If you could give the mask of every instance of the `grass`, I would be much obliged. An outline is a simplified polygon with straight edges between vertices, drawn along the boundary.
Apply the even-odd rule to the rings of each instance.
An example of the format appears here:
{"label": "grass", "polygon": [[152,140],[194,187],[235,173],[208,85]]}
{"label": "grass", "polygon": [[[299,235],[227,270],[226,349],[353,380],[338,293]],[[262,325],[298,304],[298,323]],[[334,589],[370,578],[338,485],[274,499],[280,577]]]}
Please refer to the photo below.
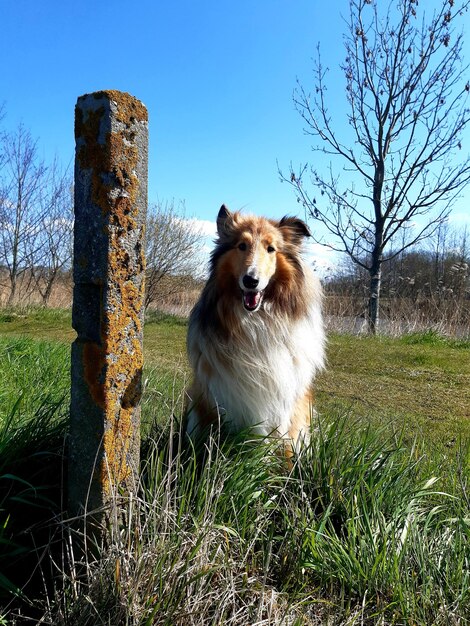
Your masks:
{"label": "grass", "polygon": [[70,575],[60,579],[43,610],[46,623],[82,626],[101,624],[347,624],[382,623],[459,624],[470,607],[469,576],[470,521],[462,499],[439,492],[434,476],[423,482],[418,460],[397,442],[367,428],[351,428],[345,419],[337,416],[330,421],[317,423],[318,435],[288,473],[273,442],[261,445],[248,437],[234,441],[208,440],[203,463],[195,452],[179,449],[166,433],[156,434],[148,447],[142,473],[140,494],[126,505],[126,526],[112,533],[107,546],[93,551],[100,557],[69,562]]}
{"label": "grass", "polygon": [[340,407],[365,418],[373,424],[391,423],[395,429],[403,430],[409,443],[417,437],[425,443],[430,452],[434,452],[437,447],[441,453],[454,449],[460,437],[470,438],[470,369],[469,346],[464,343],[443,341],[438,344],[431,343],[417,335],[400,338],[379,337],[375,338],[344,335],[335,335],[330,338],[328,371],[318,381],[318,399],[321,410],[326,413],[334,407]]}
{"label": "grass", "polygon": [[[0,623],[23,623],[18,611],[51,624],[80,626],[100,624],[463,624],[470,611],[470,528],[468,422],[470,367],[467,343],[451,341],[429,332],[397,339],[331,336],[329,346],[329,367],[316,384],[320,415],[312,442],[289,471],[284,465],[273,441],[262,445],[247,434],[234,441],[211,439],[203,452],[189,449],[178,436],[178,417],[182,411],[182,392],[188,373],[185,357],[185,321],[167,316],[150,318],[145,329],[146,383],[143,410],[145,424],[140,492],[127,506],[127,524],[86,560],[69,550],[77,531],[59,518],[63,503],[63,448],[68,405],[70,321],[68,312],[21,312],[0,316],[0,421],[0,577],[4,610],[0,609]],[[25,583],[29,579],[21,597],[11,592]]]}
{"label": "grass", "polygon": [[[427,442],[430,451],[451,452],[456,449],[460,437],[470,438],[470,342],[447,339],[432,331],[398,338],[382,337],[373,338],[334,334],[329,337],[327,370],[319,377],[316,386],[317,406],[322,413],[328,413],[332,410],[358,415],[376,425],[391,424],[394,429],[403,429],[411,446],[415,437]],[[167,409],[180,394],[189,377],[185,351],[186,321],[172,316],[153,313],[146,323],[144,337],[145,371],[144,376],[147,380],[144,413],[145,421],[162,418],[169,413]],[[68,344],[76,337],[71,325],[70,311],[36,309],[0,314],[0,337],[33,337],[37,339],[50,339]],[[156,410],[158,401],[166,407]]]}
{"label": "grass", "polygon": [[66,345],[24,338],[8,339],[0,337],[0,375],[3,382],[0,396],[0,598],[7,599],[11,593],[21,595],[19,587],[35,577],[41,544],[49,542],[49,522],[52,514],[59,514],[63,505],[62,496],[63,480],[62,463],[66,423],[68,416],[69,382],[66,363],[68,352]]}
{"label": "grass", "polygon": [[71,314],[70,310],[58,309],[28,308],[16,308],[0,311],[0,335],[5,336],[14,335],[12,336],[32,337],[42,339],[50,339],[68,343],[74,339],[75,333],[71,326]]}

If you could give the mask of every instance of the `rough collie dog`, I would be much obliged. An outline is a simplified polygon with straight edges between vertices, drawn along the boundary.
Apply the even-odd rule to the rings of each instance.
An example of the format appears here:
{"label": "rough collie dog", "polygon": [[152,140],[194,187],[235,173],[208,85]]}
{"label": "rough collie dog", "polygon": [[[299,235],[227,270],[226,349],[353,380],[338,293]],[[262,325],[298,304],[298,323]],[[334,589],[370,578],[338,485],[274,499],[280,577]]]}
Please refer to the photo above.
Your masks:
{"label": "rough collie dog", "polygon": [[223,204],[217,218],[218,239],[211,257],[210,276],[190,317],[187,344],[189,358],[194,374],[187,420],[187,431],[192,437],[209,425],[221,422],[234,432],[249,428],[261,435],[291,439],[295,447],[308,436],[312,412],[312,382],[315,374],[324,364],[324,334],[321,312],[321,287],[311,268],[302,260],[301,251],[304,238],[311,235],[307,226],[301,219],[286,217],[278,221],[232,213]]}

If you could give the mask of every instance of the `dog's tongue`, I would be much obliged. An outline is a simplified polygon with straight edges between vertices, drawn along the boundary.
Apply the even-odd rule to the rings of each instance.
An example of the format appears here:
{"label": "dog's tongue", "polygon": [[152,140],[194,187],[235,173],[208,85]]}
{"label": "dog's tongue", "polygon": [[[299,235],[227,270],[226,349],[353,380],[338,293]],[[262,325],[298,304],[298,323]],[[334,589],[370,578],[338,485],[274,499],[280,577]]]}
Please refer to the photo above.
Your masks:
{"label": "dog's tongue", "polygon": [[258,306],[260,299],[261,296],[260,292],[245,292],[244,295],[244,306],[249,310],[254,310]]}

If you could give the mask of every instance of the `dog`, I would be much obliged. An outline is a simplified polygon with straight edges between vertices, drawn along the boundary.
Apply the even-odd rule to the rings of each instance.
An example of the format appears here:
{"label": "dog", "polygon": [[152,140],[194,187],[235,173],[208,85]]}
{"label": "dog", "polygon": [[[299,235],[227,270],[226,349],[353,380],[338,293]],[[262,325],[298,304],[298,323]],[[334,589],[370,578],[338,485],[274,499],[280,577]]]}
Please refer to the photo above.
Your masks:
{"label": "dog", "polygon": [[201,295],[190,316],[187,343],[189,361],[193,371],[193,381],[189,394],[186,431],[194,439],[209,426],[224,424],[232,433],[249,429],[256,434],[289,440],[294,449],[308,439],[313,409],[312,383],[315,375],[324,365],[325,336],[322,318],[322,289],[319,281],[302,256],[302,244],[311,234],[305,222],[295,217],[284,217],[279,221],[232,212],[223,204],[217,216],[217,237],[210,261],[210,274]]}

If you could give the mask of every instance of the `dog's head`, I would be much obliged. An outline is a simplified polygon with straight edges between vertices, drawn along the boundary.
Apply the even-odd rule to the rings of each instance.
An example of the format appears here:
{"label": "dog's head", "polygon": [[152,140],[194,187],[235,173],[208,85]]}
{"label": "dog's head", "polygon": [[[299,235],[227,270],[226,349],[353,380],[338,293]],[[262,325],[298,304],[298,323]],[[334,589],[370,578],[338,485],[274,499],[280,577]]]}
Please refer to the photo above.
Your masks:
{"label": "dog's head", "polygon": [[285,217],[278,221],[258,217],[248,216],[230,212],[226,206],[222,205],[217,218],[218,241],[213,256],[213,264],[218,266],[219,275],[223,280],[231,278],[235,280],[245,310],[252,312],[258,311],[262,304],[264,297],[273,291],[273,282],[286,283],[299,268],[298,253],[304,238],[311,235],[307,226],[302,220],[292,217]]}

